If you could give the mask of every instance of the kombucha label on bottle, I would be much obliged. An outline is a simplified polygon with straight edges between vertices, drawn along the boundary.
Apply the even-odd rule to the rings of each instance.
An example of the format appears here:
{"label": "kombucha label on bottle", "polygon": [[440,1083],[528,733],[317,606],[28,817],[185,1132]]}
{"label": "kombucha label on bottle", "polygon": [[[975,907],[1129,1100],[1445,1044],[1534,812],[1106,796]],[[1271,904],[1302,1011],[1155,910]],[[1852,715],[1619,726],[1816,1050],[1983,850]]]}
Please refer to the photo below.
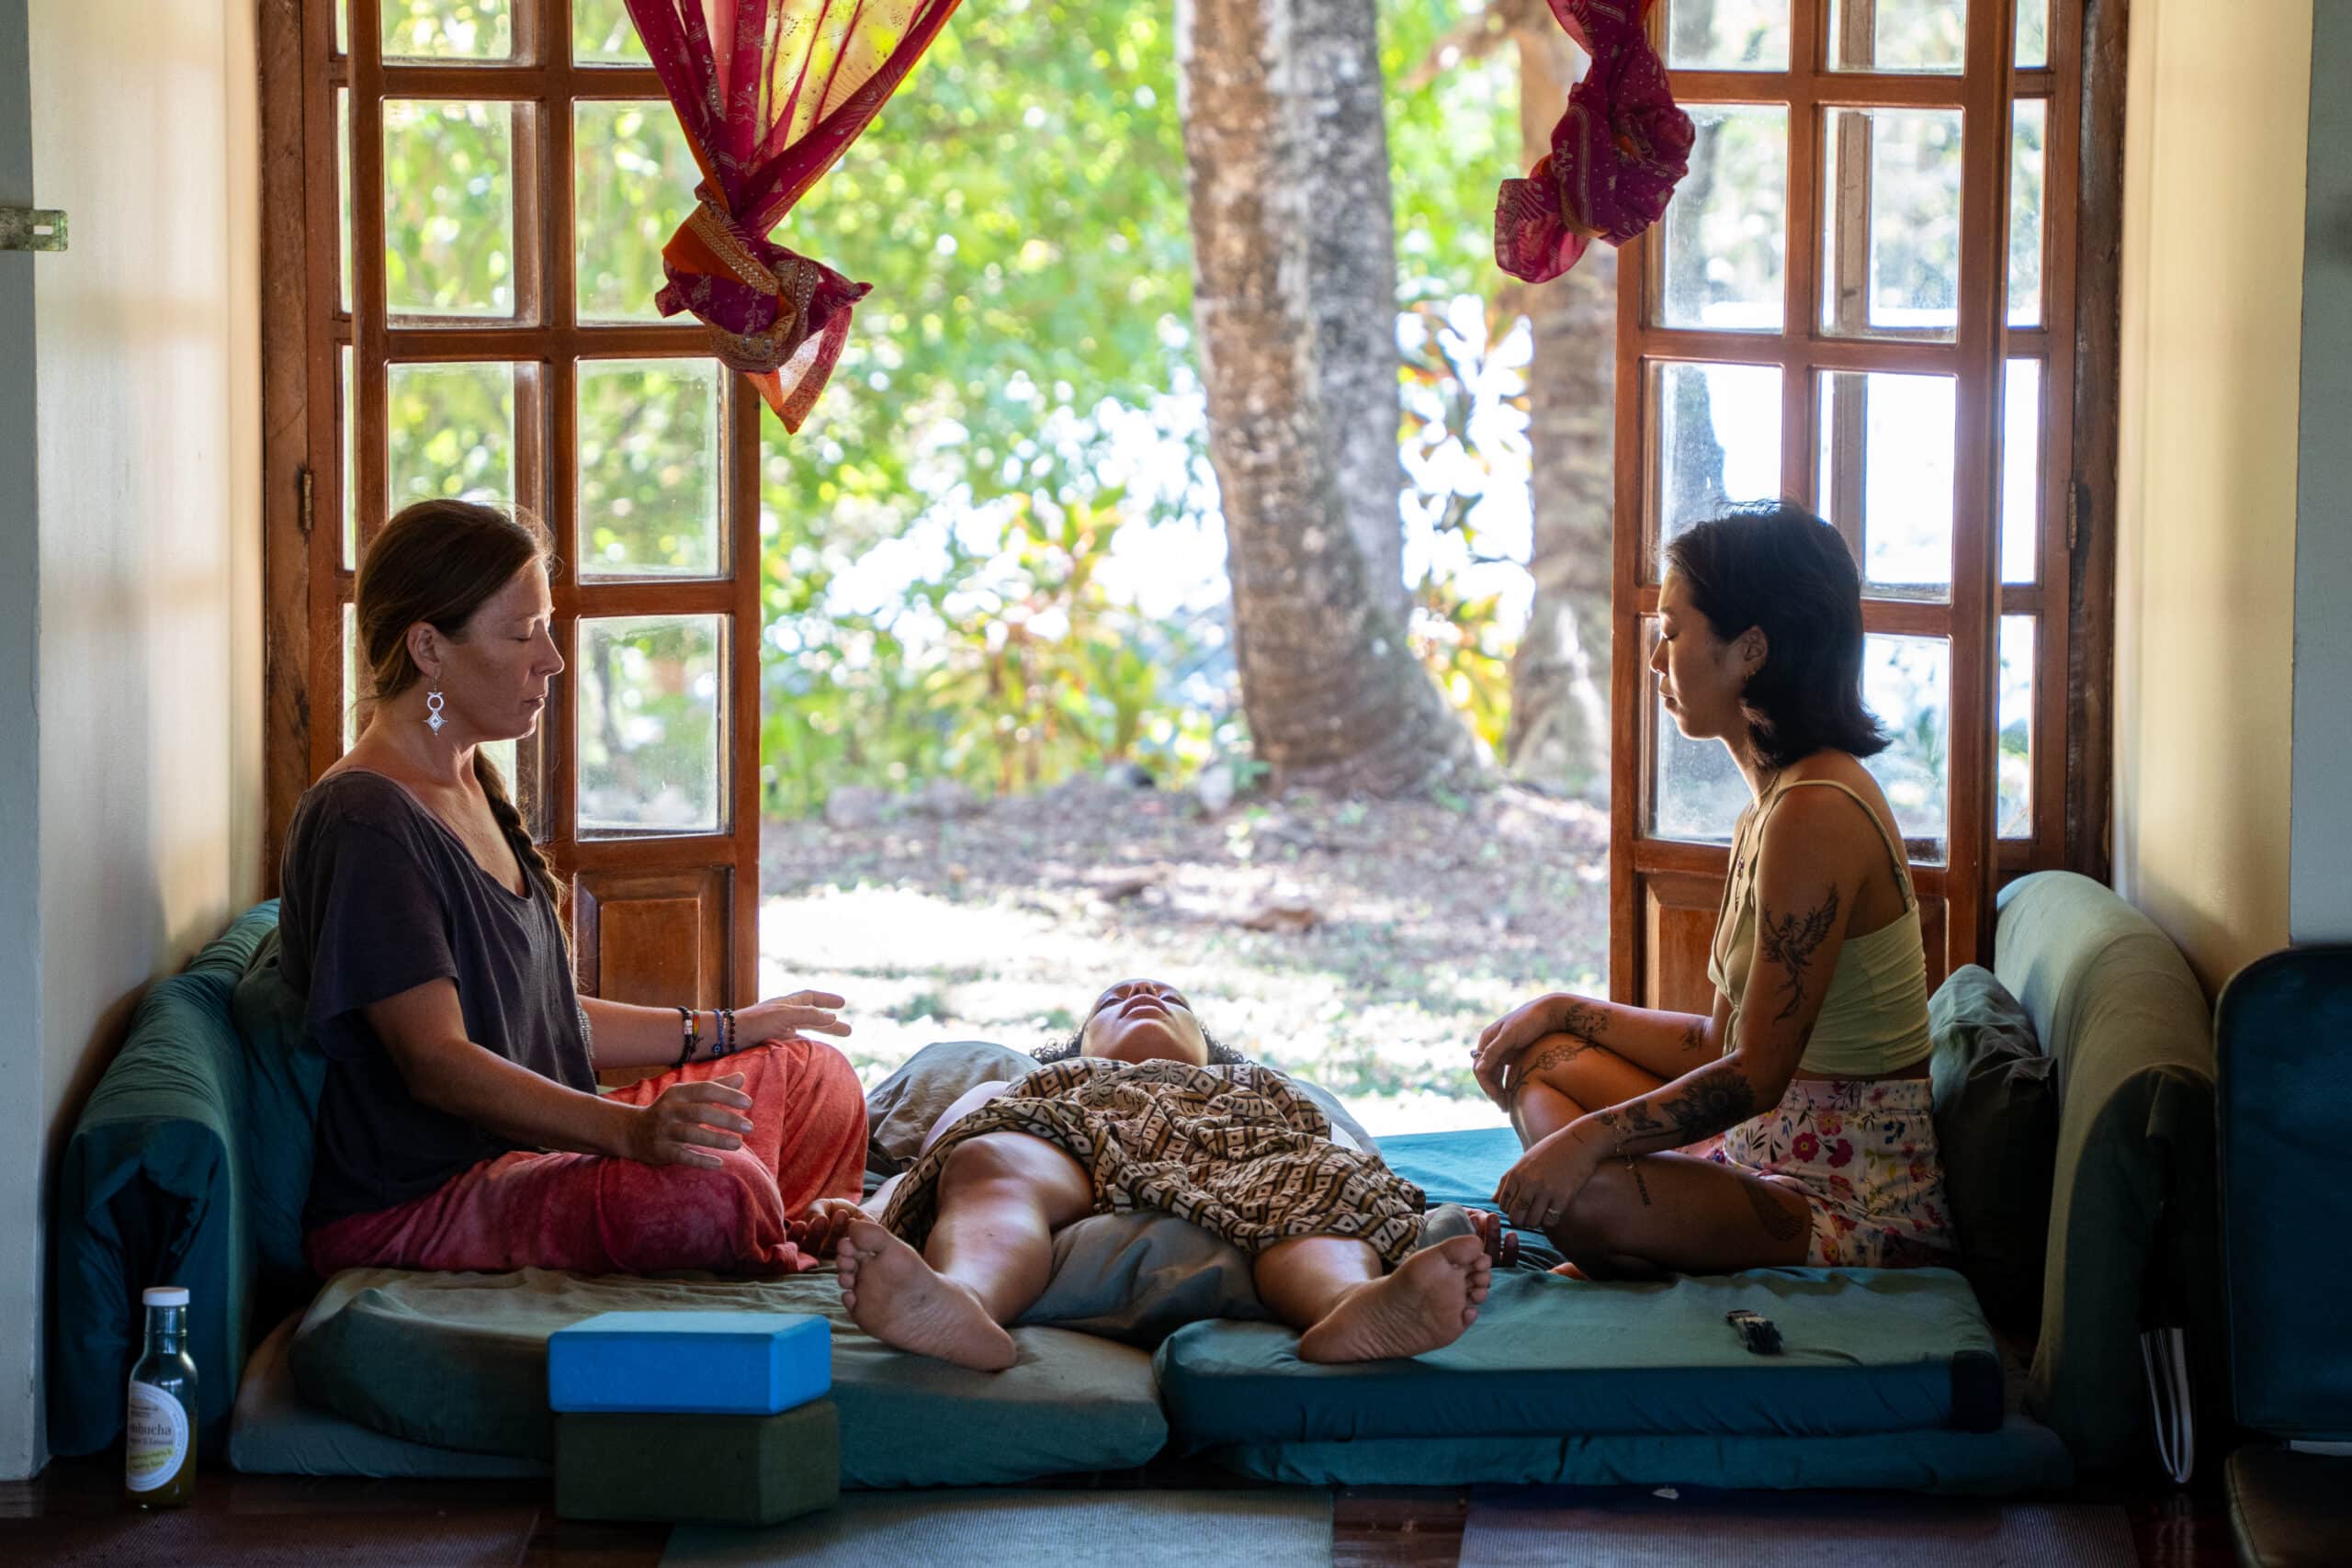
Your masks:
{"label": "kombucha label on bottle", "polygon": [[187,1416],[177,1398],[150,1384],[135,1382],[130,1383],[126,1429],[126,1484],[133,1492],[150,1491],[166,1484],[178,1473],[187,1457],[189,1438]]}

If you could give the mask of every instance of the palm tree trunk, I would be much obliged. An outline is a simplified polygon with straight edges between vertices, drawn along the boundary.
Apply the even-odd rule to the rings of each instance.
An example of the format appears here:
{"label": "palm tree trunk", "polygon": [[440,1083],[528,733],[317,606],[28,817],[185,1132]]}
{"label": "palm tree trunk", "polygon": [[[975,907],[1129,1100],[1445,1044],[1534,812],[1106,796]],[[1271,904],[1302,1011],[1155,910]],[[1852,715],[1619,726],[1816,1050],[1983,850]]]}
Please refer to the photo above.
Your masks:
{"label": "palm tree trunk", "polygon": [[[1227,542],[1237,665],[1257,754],[1286,780],[1388,795],[1416,789],[1472,763],[1469,737],[1411,653],[1398,609],[1402,570],[1369,564],[1351,514],[1351,497],[1382,493],[1387,534],[1396,534],[1399,487],[1393,254],[1373,0],[1179,0],[1177,49],[1194,256],[1195,324]],[[1375,415],[1387,445],[1363,470],[1350,466],[1350,440],[1365,448]]]}

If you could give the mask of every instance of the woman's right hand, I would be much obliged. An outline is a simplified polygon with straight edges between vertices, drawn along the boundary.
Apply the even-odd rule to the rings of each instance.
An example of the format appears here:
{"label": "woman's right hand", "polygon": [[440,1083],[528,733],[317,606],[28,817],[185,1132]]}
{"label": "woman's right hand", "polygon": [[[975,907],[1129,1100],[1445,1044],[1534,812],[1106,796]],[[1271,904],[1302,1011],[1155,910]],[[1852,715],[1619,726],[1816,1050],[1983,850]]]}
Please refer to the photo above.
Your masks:
{"label": "woman's right hand", "polygon": [[743,1112],[752,1108],[752,1098],[742,1091],[743,1074],[738,1073],[706,1080],[676,1082],[639,1110],[629,1129],[628,1157],[650,1165],[686,1165],[717,1169],[724,1164],[717,1152],[738,1149],[753,1124]]}
{"label": "woman's right hand", "polygon": [[1510,1070],[1532,1043],[1557,1031],[1557,995],[1546,995],[1521,1006],[1486,1027],[1473,1050],[1475,1077],[1482,1091],[1498,1106],[1509,1111],[1516,1084],[1506,1080]]}

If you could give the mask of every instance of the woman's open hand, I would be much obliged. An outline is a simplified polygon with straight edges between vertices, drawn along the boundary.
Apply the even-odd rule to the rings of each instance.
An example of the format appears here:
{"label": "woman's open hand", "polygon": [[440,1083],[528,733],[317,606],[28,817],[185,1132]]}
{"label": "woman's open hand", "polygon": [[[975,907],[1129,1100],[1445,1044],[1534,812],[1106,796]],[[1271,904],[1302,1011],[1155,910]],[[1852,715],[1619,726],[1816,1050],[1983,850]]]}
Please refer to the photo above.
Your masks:
{"label": "woman's open hand", "polygon": [[1557,1032],[1555,996],[1546,995],[1520,1007],[1485,1028],[1473,1049],[1474,1075],[1483,1093],[1507,1111],[1517,1083],[1507,1077],[1525,1051],[1537,1041]]}
{"label": "woman's open hand", "polygon": [[752,1130],[752,1122],[745,1114],[754,1102],[741,1089],[743,1074],[736,1073],[706,1080],[676,1082],[639,1110],[629,1129],[628,1157],[650,1165],[686,1165],[717,1169],[724,1164],[717,1152],[741,1148],[743,1135]]}
{"label": "woman's open hand", "polygon": [[844,998],[837,994],[807,989],[781,998],[765,999],[736,1011],[737,1040],[744,1047],[810,1033],[844,1036],[852,1032],[851,1026],[838,1018],[834,1010],[844,1006]]}
{"label": "woman's open hand", "polygon": [[1572,1123],[1531,1145],[1499,1180],[1494,1200],[1518,1228],[1545,1229],[1558,1222],[1598,1167],[1601,1154],[1596,1143],[1581,1135]]}

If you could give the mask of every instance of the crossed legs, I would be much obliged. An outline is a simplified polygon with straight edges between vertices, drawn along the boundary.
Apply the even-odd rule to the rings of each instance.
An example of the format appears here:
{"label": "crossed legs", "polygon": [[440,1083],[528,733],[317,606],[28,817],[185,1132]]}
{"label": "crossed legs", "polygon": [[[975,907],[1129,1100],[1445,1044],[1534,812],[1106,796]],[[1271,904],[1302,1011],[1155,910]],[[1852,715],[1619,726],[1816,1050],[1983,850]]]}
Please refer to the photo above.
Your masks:
{"label": "crossed legs", "polygon": [[[860,1326],[888,1344],[977,1370],[998,1371],[1013,1365],[1018,1352],[1006,1327],[1043,1294],[1051,1274],[1053,1233],[1092,1212],[1091,1187],[1080,1165],[1049,1143],[1021,1133],[991,1133],[957,1145],[941,1170],[934,1225],[921,1253],[871,1221],[855,1223],[842,1238],[838,1257],[843,1303]],[[1285,1239],[1258,1255],[1252,1273],[1261,1298],[1281,1321],[1301,1331],[1300,1356],[1310,1361],[1351,1361],[1419,1354],[1452,1342],[1474,1321],[1489,1287],[1490,1266],[1480,1236],[1460,1236],[1417,1253],[1388,1273],[1369,1244],[1320,1235]]]}
{"label": "crossed legs", "polygon": [[[1583,1273],[1594,1277],[1656,1277],[1667,1271],[1707,1273],[1762,1266],[1802,1264],[1807,1256],[1811,1204],[1791,1183],[1685,1154],[1665,1153],[1604,1162],[1546,1235]],[[1510,1116],[1523,1145],[1531,1146],[1587,1113],[1650,1093],[1666,1081],[1621,1055],[1573,1035],[1560,1034],[1537,1042],[1522,1058],[1531,1065],[1511,1095]]]}

